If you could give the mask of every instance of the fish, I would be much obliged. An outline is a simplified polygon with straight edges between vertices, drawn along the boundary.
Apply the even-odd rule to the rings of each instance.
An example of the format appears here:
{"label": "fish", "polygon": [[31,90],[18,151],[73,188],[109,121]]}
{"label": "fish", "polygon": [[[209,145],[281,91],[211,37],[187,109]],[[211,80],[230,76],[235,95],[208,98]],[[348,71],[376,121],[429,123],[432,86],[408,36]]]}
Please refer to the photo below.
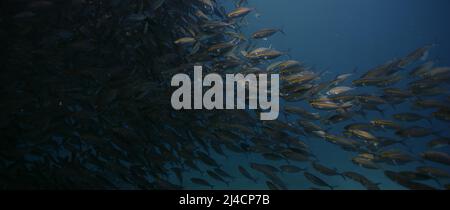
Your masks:
{"label": "fish", "polygon": [[227,15],[228,18],[233,18],[231,19],[243,17],[250,13],[250,12],[254,10],[251,8],[243,7],[239,7],[229,13]]}
{"label": "fish", "polygon": [[361,130],[369,132],[370,131],[374,129],[372,125],[373,124],[367,123],[352,123],[347,125],[343,128],[347,131],[352,130]]}
{"label": "fish", "polygon": [[418,99],[413,103],[415,107],[422,108],[427,108],[425,109],[432,108],[446,108],[447,105],[440,101],[432,99]]}
{"label": "fish", "polygon": [[196,39],[192,37],[184,37],[180,38],[174,41],[175,44],[180,45],[192,44],[197,41],[196,40]]}
{"label": "fish", "polygon": [[355,164],[368,169],[380,169],[380,166],[379,166],[370,159],[364,157],[358,156],[353,158],[352,157],[352,162]]}
{"label": "fish", "polygon": [[351,139],[346,138],[330,134],[324,133],[323,136],[323,138],[330,142],[334,143],[334,144],[338,145],[345,150],[352,151],[358,151],[359,149],[362,145],[356,141]]}
{"label": "fish", "polygon": [[436,138],[438,139],[433,139],[428,142],[427,145],[429,148],[434,149],[445,147],[446,147],[450,146],[450,138]]}
{"label": "fish", "polygon": [[195,154],[197,154],[199,159],[200,160],[204,163],[210,166],[216,167],[220,167],[220,165],[212,158],[207,154],[203,152],[199,151]]}
{"label": "fish", "polygon": [[214,186],[212,185],[207,181],[203,179],[199,178],[191,178],[191,182],[198,185],[203,186],[210,187],[212,190]]}
{"label": "fish", "polygon": [[289,75],[283,76],[282,74],[281,80],[283,80],[289,83],[290,84],[297,84],[295,85],[305,84],[312,81],[317,79],[318,77],[319,76],[315,73],[310,71],[304,71],[300,72]]}
{"label": "fish", "polygon": [[352,81],[352,85],[357,86],[355,87],[372,86],[384,86],[382,85],[388,82],[388,78],[363,78],[361,79],[357,79]]}
{"label": "fish", "polygon": [[304,162],[309,160],[309,157],[307,155],[292,151],[293,150],[286,150],[280,153],[286,158],[286,159],[295,161]]}
{"label": "fish", "polygon": [[257,183],[257,178],[255,178],[243,167],[242,166],[238,166],[239,171],[243,176],[252,181],[256,183]]}
{"label": "fish", "polygon": [[312,164],[313,168],[320,173],[329,176],[334,176],[338,175],[345,179],[345,177],[340,173],[339,173],[337,169],[332,169],[323,165],[316,161],[313,161]]}
{"label": "fish", "polygon": [[280,190],[280,188],[276,186],[273,182],[269,181],[266,181],[266,185],[269,189],[270,190]]}
{"label": "fish", "polygon": [[263,39],[271,36],[278,32],[282,32],[280,33],[285,34],[282,29],[278,29],[264,28],[266,29],[261,29],[253,33],[251,36],[254,39]]}
{"label": "fish", "polygon": [[354,89],[355,88],[343,86],[338,86],[340,87],[335,87],[331,89],[327,92],[327,95],[338,95],[346,93]]}
{"label": "fish", "polygon": [[291,173],[297,173],[303,171],[307,170],[306,169],[297,167],[298,166],[288,165],[282,165],[281,164],[280,169],[282,172]]}
{"label": "fish", "polygon": [[334,124],[346,121],[352,119],[354,115],[353,113],[346,113],[342,114],[340,113],[331,116],[325,119],[323,119],[323,123],[327,125],[332,124]]}
{"label": "fish", "polygon": [[283,160],[284,160],[284,157],[275,153],[263,153],[262,155],[265,159],[274,161]]}
{"label": "fish", "polygon": [[398,150],[387,150],[385,151],[381,151],[379,154],[380,158],[391,163],[395,164],[395,165],[407,163],[414,161],[416,161],[418,160],[405,152]]}
{"label": "fish", "polygon": [[380,140],[377,146],[380,148],[382,148],[397,144],[400,144],[406,147],[408,147],[408,146],[405,142],[405,140],[397,140],[393,138],[383,137],[379,137],[379,141]]}
{"label": "fish", "polygon": [[220,176],[213,171],[209,170],[208,170],[205,172],[209,175],[208,176],[214,179],[224,183],[228,186],[229,186],[229,182],[225,180]]}
{"label": "fish", "polygon": [[409,72],[409,75],[415,77],[423,77],[424,74],[432,69],[434,65],[434,63],[433,61],[429,61],[415,68]]}
{"label": "fish", "polygon": [[282,190],[288,190],[288,189],[285,183],[275,174],[264,174],[268,177],[266,178],[269,178],[272,183],[276,184],[276,186],[277,186]]}
{"label": "fish", "polygon": [[244,56],[249,59],[252,60],[270,60],[275,59],[285,54],[284,52],[280,52],[280,51],[268,48],[258,48],[248,53],[244,53]]}
{"label": "fish", "polygon": [[392,121],[379,119],[376,119],[369,122],[374,126],[388,129],[392,129],[397,130],[401,129],[401,125],[398,124]]}
{"label": "fish", "polygon": [[[302,69],[302,63],[298,61],[294,60],[287,60],[283,61],[275,62],[268,66],[266,69],[269,72],[275,72],[286,73],[294,69],[298,69],[301,73]],[[300,72],[295,72],[298,73]]]}
{"label": "fish", "polygon": [[450,184],[447,184],[443,186],[446,188],[444,189],[449,190],[450,188]]}
{"label": "fish", "polygon": [[279,172],[278,168],[270,165],[268,164],[263,164],[251,162],[250,165],[251,168],[262,173],[267,174],[265,175],[274,173]]}
{"label": "fish", "polygon": [[442,75],[449,73],[450,73],[450,67],[435,67],[428,71],[425,72],[420,76],[425,77],[434,77]]}
{"label": "fish", "polygon": [[434,162],[439,163],[446,165],[450,165],[450,155],[446,153],[442,152],[432,151],[426,151],[422,153],[420,155],[423,159]]}
{"label": "fish", "polygon": [[430,122],[430,118],[428,117],[423,116],[415,113],[411,113],[407,112],[405,113],[400,113],[392,115],[393,118],[400,121],[405,121],[409,122],[413,121],[426,120]]}
{"label": "fish", "polygon": [[437,135],[440,133],[430,130],[430,129],[418,126],[410,126],[412,127],[403,128],[395,132],[395,134],[399,136],[408,138],[412,137],[415,138],[428,136],[433,135]]}
{"label": "fish", "polygon": [[349,102],[343,103],[344,104],[339,104],[332,102],[311,102],[310,104],[313,108],[321,110],[336,110],[340,109],[344,110],[349,108],[353,106],[353,104]]}
{"label": "fish", "polygon": [[384,171],[385,176],[387,177],[393,181],[408,189],[417,190],[436,190],[436,189],[430,186],[417,182],[412,181],[407,177],[395,172],[387,170],[388,171]]}
{"label": "fish", "polygon": [[220,176],[232,179],[236,178],[235,177],[230,175],[230,174],[219,168],[215,168],[214,171],[214,172]]}
{"label": "fish", "polygon": [[414,93],[412,91],[408,90],[404,90],[397,88],[384,88],[383,91],[384,94],[391,97],[404,98],[410,98],[414,96]]}
{"label": "fish", "polygon": [[349,171],[347,171],[342,173],[344,176],[359,183],[364,186],[367,190],[377,190],[381,189],[379,187],[380,183],[374,183],[364,176],[358,173]]}
{"label": "fish", "polygon": [[427,56],[429,51],[433,45],[427,45],[425,46],[424,46],[415,50],[402,59],[398,65],[400,68],[404,68],[409,65],[418,60],[423,59]]}
{"label": "fish", "polygon": [[351,129],[346,131],[348,132],[347,133],[352,136],[355,136],[362,139],[366,140],[375,144],[375,145],[378,144],[379,139],[372,134],[368,132],[363,130]]}
{"label": "fish", "polygon": [[211,31],[223,30],[227,28],[232,28],[234,27],[233,24],[226,22],[211,20],[206,22],[201,25],[200,24],[200,29],[201,28],[206,31]]}
{"label": "fish", "polygon": [[312,133],[316,131],[324,131],[323,128],[316,124],[312,122],[303,120],[299,120],[298,123],[301,127],[303,127],[304,130],[309,133]]}
{"label": "fish", "polygon": [[447,122],[450,122],[450,109],[446,108],[440,108],[439,110],[432,113],[432,116],[439,120]]}
{"label": "fish", "polygon": [[234,46],[235,48],[235,44],[231,41],[232,42],[227,42],[215,44],[213,45],[208,47],[207,51],[212,54],[215,55],[220,55],[225,53],[232,49]]}
{"label": "fish", "polygon": [[323,180],[316,176],[308,172],[304,172],[304,175],[307,180],[316,185],[324,187],[327,187],[332,190],[338,186],[332,186],[327,183]]}
{"label": "fish", "polygon": [[416,168],[416,172],[418,173],[425,174],[431,176],[435,178],[443,178],[447,179],[450,178],[450,173],[446,171],[435,167],[427,166],[420,166]]}
{"label": "fish", "polygon": [[434,177],[431,176],[425,173],[423,173],[415,171],[401,171],[397,173],[401,176],[408,180],[415,181],[426,181],[431,180],[435,181],[438,185],[441,185],[440,181]]}
{"label": "fish", "polygon": [[319,113],[312,112],[308,112],[308,111],[299,107],[289,106],[287,105],[283,108],[285,108],[285,112],[292,114],[295,114],[310,120],[317,120],[321,119],[321,117]]}

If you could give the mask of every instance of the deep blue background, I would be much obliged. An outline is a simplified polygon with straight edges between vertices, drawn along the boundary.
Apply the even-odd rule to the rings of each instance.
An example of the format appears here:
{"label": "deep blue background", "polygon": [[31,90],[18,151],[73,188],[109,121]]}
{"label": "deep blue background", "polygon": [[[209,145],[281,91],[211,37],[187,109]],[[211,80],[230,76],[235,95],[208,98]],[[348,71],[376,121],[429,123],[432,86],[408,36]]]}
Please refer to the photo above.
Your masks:
{"label": "deep blue background", "polygon": [[360,69],[366,69],[385,62],[393,58],[403,56],[417,47],[427,44],[436,44],[432,54],[436,59],[440,59],[442,64],[449,64],[450,42],[449,14],[450,2],[446,0],[435,0],[431,1],[421,0],[297,0],[249,0],[250,7],[254,7],[261,15],[259,19],[249,18],[248,30],[256,30],[261,27],[268,27],[283,28],[288,36],[275,36],[268,40],[267,45],[271,44],[280,49],[291,49],[291,54],[297,59],[322,68],[330,67],[330,71],[348,71],[356,67]]}

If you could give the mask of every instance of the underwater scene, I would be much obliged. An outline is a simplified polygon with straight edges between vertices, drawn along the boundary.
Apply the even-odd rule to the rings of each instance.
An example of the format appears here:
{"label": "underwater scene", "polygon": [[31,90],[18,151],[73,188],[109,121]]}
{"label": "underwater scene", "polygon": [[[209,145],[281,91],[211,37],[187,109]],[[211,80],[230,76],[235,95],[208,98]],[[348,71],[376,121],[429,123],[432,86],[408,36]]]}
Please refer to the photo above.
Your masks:
{"label": "underwater scene", "polygon": [[[446,0],[136,0],[3,0],[0,4],[1,81],[0,122],[0,189],[42,189],[135,190],[140,189],[179,190],[450,190],[450,30],[448,26],[450,2]],[[203,76],[210,73],[225,79],[229,75],[267,75],[267,88],[278,92],[258,90],[259,95],[251,95],[252,85],[244,83],[244,101],[250,103],[264,92],[274,104],[268,106],[225,105],[222,98],[213,108],[202,105],[213,83],[215,92],[211,98],[215,101],[224,96],[223,88],[213,81],[196,92],[197,79],[179,98],[184,106],[174,106],[174,94],[180,91],[177,86],[196,76],[194,68],[202,68]],[[263,119],[269,108],[276,113],[275,119]],[[196,95],[205,93],[198,105]],[[176,81],[174,75],[181,75],[183,80]]]}

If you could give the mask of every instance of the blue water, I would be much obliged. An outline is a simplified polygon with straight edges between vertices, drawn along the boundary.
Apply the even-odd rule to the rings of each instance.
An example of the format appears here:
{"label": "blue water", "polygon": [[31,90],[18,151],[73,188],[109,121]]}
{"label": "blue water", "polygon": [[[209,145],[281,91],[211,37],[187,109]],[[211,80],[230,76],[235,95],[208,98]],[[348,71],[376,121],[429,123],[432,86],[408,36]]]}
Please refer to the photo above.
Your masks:
{"label": "blue water", "polygon": [[[369,69],[384,63],[392,59],[404,56],[416,48],[429,44],[435,44],[427,60],[434,60],[440,66],[450,66],[450,30],[448,26],[450,2],[446,0],[435,0],[431,1],[419,0],[297,0],[249,0],[249,6],[257,10],[246,18],[248,24],[243,29],[246,36],[262,28],[282,28],[287,35],[277,34],[266,40],[258,40],[258,46],[265,47],[271,47],[283,51],[289,51],[290,58],[301,61],[320,70],[326,70],[327,74],[322,79],[329,79],[338,74],[349,73],[357,67],[355,78]],[[381,189],[405,189],[384,176],[383,170],[413,170],[423,163],[415,162],[400,166],[382,165],[382,170],[371,170],[362,168],[353,164],[350,159],[357,154],[343,151],[339,147],[315,138],[299,137],[308,144],[321,163],[332,168],[336,168],[340,171],[354,171],[364,175],[371,180],[380,184]],[[225,170],[236,177],[228,186],[222,183],[213,181],[205,175],[194,173],[188,175],[205,178],[212,181],[216,189],[266,189],[265,180],[260,173],[252,171],[247,163],[251,162],[266,163],[276,165],[287,164],[283,161],[269,162],[256,155],[239,154],[230,152],[227,159],[218,155],[213,157],[222,164]],[[317,172],[307,163],[297,163],[299,167],[308,168],[310,172],[322,178],[332,185],[338,185],[337,189],[365,189],[358,183],[338,177],[326,177]],[[290,189],[307,189],[314,186],[304,178],[302,173],[296,174],[285,174],[279,175]],[[411,110],[411,103],[403,103],[394,109],[387,106],[382,107],[386,109],[385,116],[389,120],[391,114],[408,111],[429,115],[432,110]],[[357,117],[352,121],[337,124],[330,132],[337,134],[342,131],[342,127],[348,124],[358,122],[367,122],[374,118],[381,118],[380,113],[370,112],[367,118]],[[410,149],[415,155],[427,149],[425,145],[428,140],[435,137],[430,137],[407,140]],[[434,119],[432,124],[425,121],[411,123],[407,125],[418,125],[439,131],[448,129],[448,124]],[[258,183],[254,183],[248,180],[237,171],[237,164],[242,164],[254,175],[259,177]],[[203,189],[203,187],[190,183],[189,179],[185,179],[184,187],[191,189]],[[448,167],[426,161],[427,165],[440,167],[448,171]],[[376,135],[399,138],[388,132],[380,132]],[[425,181],[432,186],[439,187],[434,181]],[[449,136],[449,132],[443,131],[440,135]],[[296,105],[307,107],[304,102]],[[405,149],[401,145],[393,148]],[[255,13],[261,14],[259,18],[255,17]],[[439,149],[448,153],[448,149]]]}

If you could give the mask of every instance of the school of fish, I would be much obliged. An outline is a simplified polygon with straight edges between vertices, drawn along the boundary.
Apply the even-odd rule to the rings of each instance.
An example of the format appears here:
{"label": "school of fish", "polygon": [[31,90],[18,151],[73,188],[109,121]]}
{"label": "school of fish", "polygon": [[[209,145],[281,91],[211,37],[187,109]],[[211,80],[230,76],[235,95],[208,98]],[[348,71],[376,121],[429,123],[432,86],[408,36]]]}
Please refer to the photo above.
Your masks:
{"label": "school of fish", "polygon": [[[427,190],[434,189],[448,189],[450,181],[450,138],[445,130],[436,130],[433,125],[450,123],[450,97],[448,90],[450,79],[450,67],[440,66],[437,62],[426,58],[435,45],[425,45],[400,58],[394,59],[366,71],[354,70],[326,79],[328,71],[316,69],[290,56],[288,50],[279,50],[266,46],[272,36],[289,36],[281,28],[263,28],[250,34],[242,33],[247,19],[260,16],[247,0],[70,0],[8,0],[2,11],[0,35],[3,59],[1,115],[0,120],[0,189],[189,189],[194,185],[204,189],[222,189],[215,186],[224,184],[232,189],[234,181],[245,180],[251,187],[255,183],[260,183],[270,190],[293,189],[284,177],[293,174],[310,189],[350,189],[340,183],[334,183],[328,178],[336,176],[370,190],[384,189],[383,181],[370,178],[359,170],[341,170],[339,165],[332,165],[322,160],[310,142],[319,141],[334,146],[333,155],[345,158],[358,169],[378,170],[401,189]],[[170,104],[170,78],[177,73],[192,74],[193,65],[202,65],[204,71],[223,75],[227,73],[280,73],[280,95],[282,100],[280,117],[274,121],[260,121],[258,116],[262,110],[187,110],[181,111],[173,110]],[[424,141],[429,149],[421,151],[411,150],[411,143]],[[226,161],[239,153],[247,156],[246,161],[232,162]],[[415,163],[419,165],[413,170],[403,170],[401,166]],[[408,104],[409,110],[400,110],[395,107]],[[437,185],[429,185],[426,181],[434,181]],[[233,4],[229,9],[225,4]]]}

